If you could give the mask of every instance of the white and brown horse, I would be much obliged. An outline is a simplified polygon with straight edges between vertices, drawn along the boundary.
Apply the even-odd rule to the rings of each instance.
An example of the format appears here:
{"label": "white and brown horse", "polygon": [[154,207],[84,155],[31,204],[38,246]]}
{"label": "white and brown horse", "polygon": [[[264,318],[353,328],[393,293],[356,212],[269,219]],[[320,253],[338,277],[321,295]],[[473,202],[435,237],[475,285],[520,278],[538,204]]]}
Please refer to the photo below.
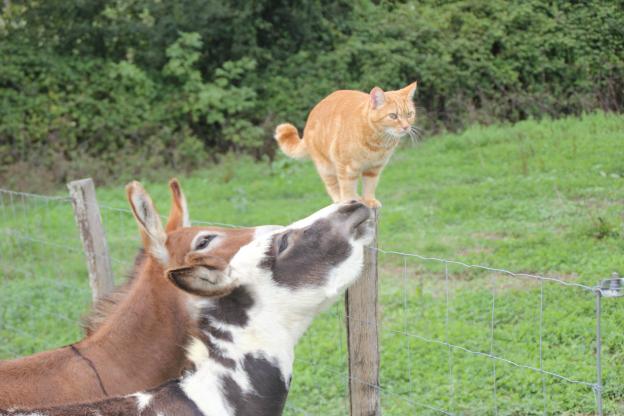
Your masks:
{"label": "white and brown horse", "polygon": [[[163,274],[168,265],[161,257],[168,252],[154,242],[141,226],[144,254],[138,256],[132,278],[123,288],[95,305],[96,312],[89,321],[86,338],[69,346],[9,361],[0,361],[0,407],[31,407],[90,401],[126,394],[156,386],[170,379],[178,377],[187,363],[184,349],[193,330],[188,308],[189,295],[175,288]],[[159,238],[172,247],[187,246],[197,234],[219,236],[218,244],[212,244],[205,252],[216,261],[227,263],[238,250],[253,238],[255,229],[225,229],[209,227],[188,227],[188,213],[184,196],[177,181],[173,180],[169,183],[173,199],[172,208],[164,233]],[[193,243],[200,246],[208,242],[200,238]],[[176,257],[176,251],[171,249],[171,256]],[[134,210],[139,209],[130,201]]]}
{"label": "white and brown horse", "polygon": [[182,378],[142,392],[89,404],[82,404],[25,411],[0,411],[0,416],[13,415],[59,416],[96,415],[188,416],[276,416],[282,413],[290,385],[296,344],[316,315],[335,300],[361,274],[364,246],[372,240],[371,210],[359,202],[330,206],[305,219],[286,227],[266,227],[257,229],[252,239],[228,261],[222,261],[209,253],[212,245],[218,245],[220,236],[197,230],[192,238],[173,241],[171,234],[164,244],[164,232],[147,196],[137,186],[134,198],[136,216],[150,240],[154,261],[169,262],[168,278],[179,288],[194,295],[193,305],[197,312],[198,330],[188,346],[188,357],[196,368]]}

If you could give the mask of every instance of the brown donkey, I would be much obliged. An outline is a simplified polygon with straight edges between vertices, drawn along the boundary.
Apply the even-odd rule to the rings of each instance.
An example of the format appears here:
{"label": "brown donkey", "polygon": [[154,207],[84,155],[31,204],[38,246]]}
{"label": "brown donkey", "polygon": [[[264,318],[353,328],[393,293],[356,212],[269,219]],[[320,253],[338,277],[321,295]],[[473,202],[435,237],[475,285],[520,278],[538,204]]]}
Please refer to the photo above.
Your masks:
{"label": "brown donkey", "polygon": [[[282,414],[290,386],[297,342],[319,312],[333,303],[361,274],[365,246],[371,242],[373,235],[372,211],[359,202],[332,205],[286,227],[258,227],[251,242],[244,246],[227,262],[206,252],[210,246],[219,244],[219,236],[208,236],[197,230],[190,246],[181,240],[165,246],[165,233],[157,220],[158,216],[145,196],[136,197],[143,200],[142,208],[136,211],[137,218],[161,253],[168,253],[171,260],[167,276],[179,288],[194,295],[188,305],[198,312],[192,316],[198,321],[198,330],[189,345],[188,356],[195,368],[180,379],[167,382],[153,389],[96,402],[28,410],[0,410],[0,416],[276,416]],[[211,240],[204,249],[205,239]]]}
{"label": "brown donkey", "polygon": [[[194,328],[188,303],[189,295],[174,287],[164,276],[169,260],[169,254],[149,236],[137,213],[145,210],[143,194],[147,195],[137,182],[127,186],[128,198],[135,218],[139,221],[144,253],[135,265],[134,276],[123,290],[96,306],[96,317],[92,319],[85,339],[65,347],[10,361],[0,361],[0,408],[30,407],[99,400],[111,396],[122,395],[152,387],[179,376],[185,365],[185,347]],[[211,227],[187,227],[189,222],[185,199],[177,181],[170,181],[173,202],[164,237],[166,246],[201,249],[217,263],[227,263],[236,252],[253,238],[255,229],[226,229]],[[149,217],[151,221],[160,221],[160,218]]]}

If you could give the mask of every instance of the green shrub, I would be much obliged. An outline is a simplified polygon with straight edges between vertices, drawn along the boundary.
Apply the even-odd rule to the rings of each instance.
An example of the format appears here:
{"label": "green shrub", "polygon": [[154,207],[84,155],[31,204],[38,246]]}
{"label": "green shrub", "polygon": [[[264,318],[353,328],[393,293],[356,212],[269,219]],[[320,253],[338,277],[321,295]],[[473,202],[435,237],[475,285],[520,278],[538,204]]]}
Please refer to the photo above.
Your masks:
{"label": "green shrub", "polygon": [[[487,2],[463,1],[452,2],[430,1],[372,4],[362,3],[354,15],[351,30],[326,54],[304,49],[293,55],[286,63],[278,62],[269,66],[267,74],[277,74],[266,89],[273,110],[302,125],[311,105],[330,92],[339,88],[355,88],[367,91],[375,84],[390,89],[401,87],[414,80],[419,80],[417,103],[421,108],[422,122],[429,127],[457,129],[471,123],[489,123],[500,120],[516,121],[532,117],[559,116],[597,109],[621,111],[624,104],[624,10],[618,2],[592,1],[579,3],[557,2],[546,4],[540,1],[514,2],[498,0]],[[293,91],[298,93],[289,99],[283,95]]]}
{"label": "green shrub", "polygon": [[[201,42],[196,34],[181,34],[179,39],[167,51],[169,61],[163,70],[163,76],[153,76],[129,61],[114,62],[93,58],[62,57],[50,51],[38,50],[27,44],[7,43],[0,45],[0,54],[7,57],[0,69],[0,163],[0,174],[7,183],[20,186],[25,179],[22,175],[34,166],[43,171],[50,182],[63,182],[77,175],[91,175],[102,181],[170,168],[186,171],[202,165],[209,158],[205,149],[242,150],[257,148],[262,145],[264,130],[251,122],[256,102],[256,93],[252,88],[236,85],[244,73],[254,69],[255,62],[248,59],[225,63],[216,70],[213,82],[205,82],[195,67]],[[37,184],[42,188],[49,184],[37,177]]]}
{"label": "green shrub", "polygon": [[[83,172],[106,180],[147,172],[148,167],[190,170],[228,151],[251,153],[257,158],[274,155],[273,126],[289,120],[302,128],[310,108],[332,90],[350,88],[368,91],[374,84],[390,90],[418,80],[419,124],[429,130],[458,130],[469,124],[561,116],[594,110],[621,111],[624,106],[624,12],[621,2],[594,0],[579,2],[440,1],[430,0],[395,2],[302,0],[286,3],[196,0],[182,2],[126,0],[79,2],[60,1],[24,2],[6,2],[0,19],[0,178],[6,182],[25,166],[42,166],[51,171],[54,183]],[[90,172],[88,166],[97,166],[97,172]]]}

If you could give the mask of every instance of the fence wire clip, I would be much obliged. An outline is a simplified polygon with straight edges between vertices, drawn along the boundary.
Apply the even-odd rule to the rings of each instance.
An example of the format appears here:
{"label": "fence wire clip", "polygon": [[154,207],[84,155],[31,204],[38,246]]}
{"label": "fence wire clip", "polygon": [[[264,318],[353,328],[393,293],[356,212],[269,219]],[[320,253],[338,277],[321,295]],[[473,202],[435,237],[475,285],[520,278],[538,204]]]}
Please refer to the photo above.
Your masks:
{"label": "fence wire clip", "polygon": [[624,278],[619,277],[619,273],[613,273],[611,278],[602,281],[598,289],[602,297],[612,298],[613,297],[620,297],[624,296]]}

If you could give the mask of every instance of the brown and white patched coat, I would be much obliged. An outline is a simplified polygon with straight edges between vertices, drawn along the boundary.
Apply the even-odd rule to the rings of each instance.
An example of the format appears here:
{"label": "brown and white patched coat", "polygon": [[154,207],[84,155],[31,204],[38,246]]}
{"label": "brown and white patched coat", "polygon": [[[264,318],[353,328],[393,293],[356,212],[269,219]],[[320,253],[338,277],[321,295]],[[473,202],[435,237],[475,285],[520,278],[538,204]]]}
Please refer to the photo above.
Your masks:
{"label": "brown and white patched coat", "polygon": [[194,367],[184,378],[144,392],[91,404],[37,410],[32,412],[0,412],[1,416],[12,415],[131,415],[275,416],[281,414],[288,394],[294,358],[294,347],[315,316],[334,301],[361,273],[364,246],[372,239],[371,210],[362,204],[356,202],[330,206],[287,227],[259,227],[251,241],[240,249],[227,264],[216,265],[209,257],[201,262],[201,251],[218,240],[211,237],[205,247],[194,239],[184,261],[168,270],[168,278],[181,289],[194,294],[191,304],[197,312],[198,330],[186,349]]}

